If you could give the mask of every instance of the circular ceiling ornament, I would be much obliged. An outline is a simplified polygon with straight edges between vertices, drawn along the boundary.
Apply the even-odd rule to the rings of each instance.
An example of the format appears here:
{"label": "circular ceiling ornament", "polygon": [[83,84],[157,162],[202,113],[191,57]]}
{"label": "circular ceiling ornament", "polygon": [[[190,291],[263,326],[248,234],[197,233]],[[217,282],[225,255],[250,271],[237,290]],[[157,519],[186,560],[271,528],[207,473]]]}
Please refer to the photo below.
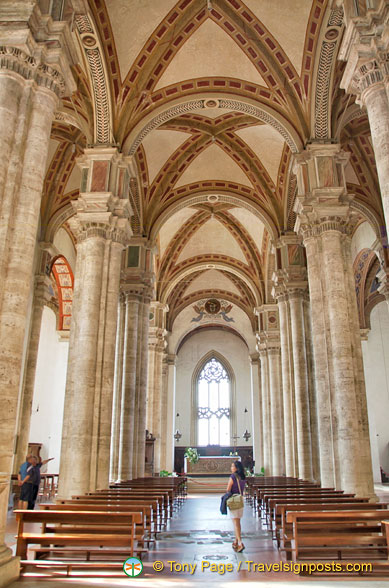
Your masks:
{"label": "circular ceiling ornament", "polygon": [[205,311],[209,314],[213,315],[219,313],[221,309],[221,306],[220,302],[216,299],[210,299],[206,301],[205,306]]}
{"label": "circular ceiling ornament", "polygon": [[219,200],[219,195],[213,194],[207,196],[207,201],[212,204],[214,204],[218,202]]}
{"label": "circular ceiling ornament", "polygon": [[94,48],[97,44],[97,41],[95,37],[89,34],[86,34],[82,36],[82,42],[84,46],[88,49]]}
{"label": "circular ceiling ornament", "polygon": [[326,32],[325,36],[326,40],[330,41],[334,41],[338,38],[339,34],[339,30],[337,29],[330,29]]}
{"label": "circular ceiling ornament", "polygon": [[204,101],[204,108],[218,108],[219,106],[219,100],[215,99],[207,99],[205,100]]}

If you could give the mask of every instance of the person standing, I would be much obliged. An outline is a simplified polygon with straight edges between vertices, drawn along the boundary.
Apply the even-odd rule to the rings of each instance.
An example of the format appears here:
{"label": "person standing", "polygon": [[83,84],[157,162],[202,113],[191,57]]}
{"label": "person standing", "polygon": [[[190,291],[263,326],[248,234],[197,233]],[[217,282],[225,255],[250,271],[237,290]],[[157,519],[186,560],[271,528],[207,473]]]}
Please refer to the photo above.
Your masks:
{"label": "person standing", "polygon": [[[243,495],[246,481],[243,465],[240,461],[237,460],[231,463],[231,475],[227,487],[227,493]],[[229,509],[231,518],[234,525],[235,539],[232,545],[233,549],[237,552],[242,552],[245,548],[241,538],[241,519],[243,515],[244,506],[235,510]]]}
{"label": "person standing", "polygon": [[34,486],[37,482],[39,474],[39,470],[36,466],[37,462],[37,458],[34,456],[29,456],[28,461],[28,465],[26,470],[22,469],[22,473],[26,472],[25,476],[20,475],[19,485],[21,486],[21,489],[19,501],[19,509],[27,509],[29,504],[33,498]]}
{"label": "person standing", "polygon": [[49,458],[43,461],[39,457],[40,461],[39,462],[37,457],[36,469],[37,467],[37,478],[35,484],[33,485],[33,489],[31,499],[28,503],[28,510],[34,510],[39,490],[40,483],[41,479],[41,467],[45,465],[50,461],[54,459],[55,458]]}

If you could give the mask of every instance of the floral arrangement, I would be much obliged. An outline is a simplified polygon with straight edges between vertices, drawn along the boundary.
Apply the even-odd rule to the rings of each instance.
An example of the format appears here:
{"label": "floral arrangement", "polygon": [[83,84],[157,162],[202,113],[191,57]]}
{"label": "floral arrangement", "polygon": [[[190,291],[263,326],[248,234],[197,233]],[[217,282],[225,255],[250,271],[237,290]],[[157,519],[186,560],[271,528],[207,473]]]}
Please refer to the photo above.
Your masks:
{"label": "floral arrangement", "polygon": [[159,477],[167,477],[172,476],[172,473],[167,471],[168,470],[161,470],[159,473]]}
{"label": "floral arrangement", "polygon": [[187,448],[186,449],[184,455],[190,463],[195,464],[198,462],[200,457],[198,453],[197,449],[189,447]]}

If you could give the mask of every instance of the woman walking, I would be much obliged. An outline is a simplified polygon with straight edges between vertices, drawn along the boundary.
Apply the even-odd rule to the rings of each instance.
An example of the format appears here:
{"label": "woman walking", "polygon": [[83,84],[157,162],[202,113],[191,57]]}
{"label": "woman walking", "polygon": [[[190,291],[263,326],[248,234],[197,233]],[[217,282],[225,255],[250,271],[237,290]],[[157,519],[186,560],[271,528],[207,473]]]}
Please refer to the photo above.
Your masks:
{"label": "woman walking", "polygon": [[[243,466],[239,460],[232,462],[231,467],[231,475],[227,487],[227,493],[238,494],[243,495],[246,481]],[[241,538],[241,519],[243,515],[244,506],[235,510],[229,509],[231,518],[234,525],[235,539],[232,545],[233,549],[237,552],[242,552],[245,547]]]}

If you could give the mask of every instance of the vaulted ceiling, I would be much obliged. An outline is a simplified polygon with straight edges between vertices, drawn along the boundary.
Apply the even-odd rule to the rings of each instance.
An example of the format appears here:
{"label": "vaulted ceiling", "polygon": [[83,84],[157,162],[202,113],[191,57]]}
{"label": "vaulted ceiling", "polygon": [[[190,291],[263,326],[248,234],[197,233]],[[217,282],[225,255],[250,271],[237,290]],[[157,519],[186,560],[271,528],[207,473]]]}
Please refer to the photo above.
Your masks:
{"label": "vaulted ceiling", "polygon": [[[180,312],[200,299],[216,297],[227,301],[245,312],[254,328],[254,307],[271,301],[272,241],[294,226],[293,204],[296,187],[291,168],[292,155],[311,140],[340,141],[351,155],[346,178],[362,209],[368,211],[378,225],[382,220],[382,210],[367,117],[339,87],[343,64],[336,59],[343,32],[343,10],[328,0],[178,0],[84,0],[86,15],[83,21],[76,17],[74,31],[79,51],[79,62],[72,67],[79,88],[71,99],[66,99],[53,127],[42,208],[42,233],[62,225],[69,231],[70,200],[77,198],[80,178],[75,162],[84,147],[104,136],[134,158],[134,178],[140,198],[141,233],[156,242],[156,298],[169,305],[169,329]],[[101,62],[100,71],[88,58],[86,35],[93,37]]]}

